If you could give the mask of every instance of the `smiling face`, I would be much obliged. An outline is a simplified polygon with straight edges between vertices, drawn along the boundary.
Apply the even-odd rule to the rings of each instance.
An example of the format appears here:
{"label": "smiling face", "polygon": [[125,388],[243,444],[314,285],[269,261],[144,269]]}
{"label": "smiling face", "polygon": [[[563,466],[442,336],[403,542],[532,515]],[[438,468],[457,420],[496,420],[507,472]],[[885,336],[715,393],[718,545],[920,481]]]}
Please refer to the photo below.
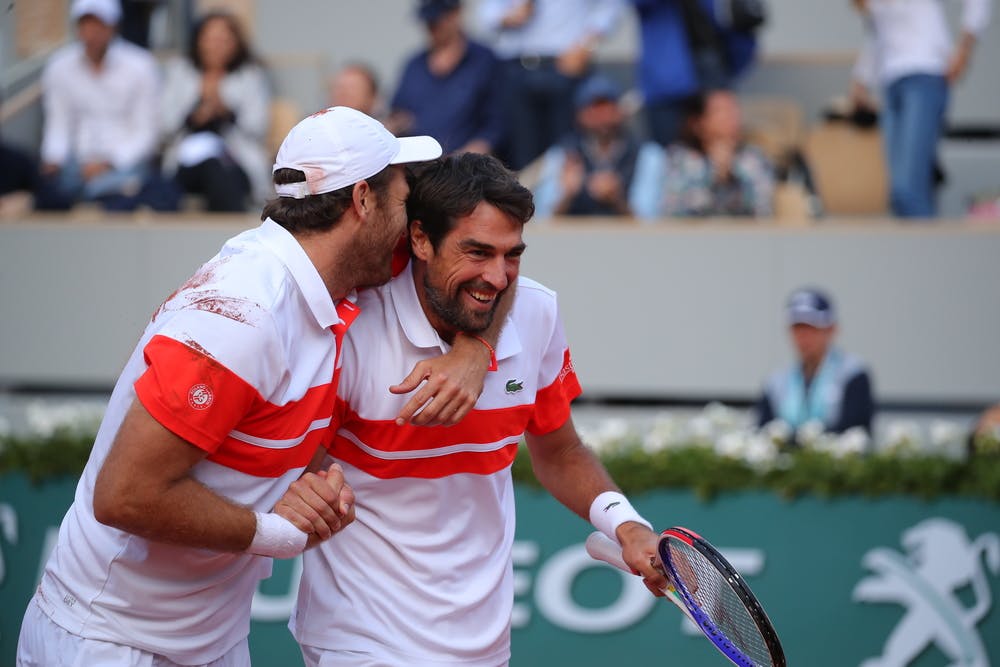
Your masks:
{"label": "smiling face", "polygon": [[485,330],[492,322],[500,297],[518,278],[521,256],[526,247],[522,237],[523,224],[486,202],[480,202],[468,216],[460,217],[435,249],[418,222],[411,227],[413,253],[416,260],[413,267],[415,284],[422,307],[430,322],[444,339],[450,340],[457,331],[476,332]]}

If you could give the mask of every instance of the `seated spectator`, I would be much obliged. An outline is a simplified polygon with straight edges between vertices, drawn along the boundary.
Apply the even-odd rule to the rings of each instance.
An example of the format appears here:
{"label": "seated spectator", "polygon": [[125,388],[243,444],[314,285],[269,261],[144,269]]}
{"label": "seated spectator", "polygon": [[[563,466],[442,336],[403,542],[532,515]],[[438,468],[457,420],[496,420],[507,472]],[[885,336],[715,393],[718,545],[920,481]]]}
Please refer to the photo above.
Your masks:
{"label": "seated spectator", "polygon": [[329,106],[343,106],[355,109],[375,118],[382,120],[384,115],[378,80],[373,70],[366,64],[359,62],[352,62],[342,66],[330,79],[328,99]]}
{"label": "seated spectator", "polygon": [[157,115],[161,80],[158,65],[149,52],[116,36],[116,27],[121,16],[120,0],[74,0],[69,14],[76,23],[78,40],[58,50],[47,63],[41,79],[44,115],[41,155],[45,186],[37,201],[38,208],[67,209],[79,201],[97,201],[109,209],[130,210],[142,203],[168,209],[174,201],[160,198],[153,163],[158,138]]}
{"label": "seated spectator", "polygon": [[665,178],[665,157],[663,149],[655,142],[640,142],[626,123],[627,118],[621,102],[622,89],[610,78],[598,73],[584,81],[575,94],[575,129],[564,141],[551,148],[544,154],[538,183],[535,189],[536,215],[540,217],[556,215],[585,215],[626,216],[648,219],[657,217]]}
{"label": "seated spectator", "polygon": [[679,217],[722,216],[747,216],[766,217],[772,215],[772,202],[775,186],[775,177],[772,165],[760,149],[744,142],[742,116],[736,94],[725,90],[717,90],[691,98],[681,140],[670,145],[667,150],[667,175],[663,208],[663,215]]}
{"label": "seated spectator", "polygon": [[391,102],[391,111],[386,127],[398,135],[431,135],[439,141],[446,152],[467,152],[490,153],[503,136],[502,97],[498,82],[498,62],[490,49],[468,38],[462,28],[461,0],[420,0],[417,13],[425,25],[429,40],[429,48],[413,56],[406,64],[399,85]]}
{"label": "seated spectator", "polygon": [[787,307],[788,324],[797,359],[791,366],[775,373],[769,378],[757,405],[758,425],[763,426],[774,420],[781,420],[794,431],[808,422],[821,422],[827,432],[840,433],[854,427],[862,427],[870,436],[875,409],[869,372],[860,360],[844,352],[834,345],[837,328],[837,318],[832,300],[824,292],[814,289],[799,289],[791,294]]}
{"label": "seated spectator", "polygon": [[173,176],[185,192],[204,196],[207,210],[215,212],[235,212],[247,210],[250,197],[257,204],[274,195],[270,182],[272,158],[264,147],[270,118],[270,91],[266,73],[253,56],[237,20],[230,13],[214,12],[203,17],[193,32],[188,55],[169,62],[166,71],[166,89],[160,115],[168,144],[164,157],[164,171]]}
{"label": "seated spectator", "polygon": [[40,176],[37,162],[27,151],[0,140],[0,218],[9,218],[27,213],[32,209],[35,193],[39,190]]}

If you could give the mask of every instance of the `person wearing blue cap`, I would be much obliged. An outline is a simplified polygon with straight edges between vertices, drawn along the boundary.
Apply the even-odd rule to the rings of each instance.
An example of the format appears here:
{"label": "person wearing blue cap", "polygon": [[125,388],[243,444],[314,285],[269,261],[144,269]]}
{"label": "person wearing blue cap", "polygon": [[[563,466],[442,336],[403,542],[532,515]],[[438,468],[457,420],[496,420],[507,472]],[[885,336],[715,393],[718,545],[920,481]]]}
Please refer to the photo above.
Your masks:
{"label": "person wearing blue cap", "polygon": [[655,142],[641,142],[628,127],[626,113],[621,102],[622,89],[614,80],[602,74],[596,74],[583,81],[574,95],[576,128],[563,141],[549,149],[544,155],[538,184],[535,189],[537,216],[542,217],[557,215],[584,216],[623,216],[654,220],[659,213],[666,170],[666,158],[663,149]]}
{"label": "person wearing blue cap", "polygon": [[758,423],[761,427],[777,419],[786,423],[794,432],[808,422],[820,422],[826,432],[839,433],[861,426],[870,436],[875,409],[869,372],[862,362],[833,344],[838,329],[836,311],[829,295],[818,289],[805,288],[794,291],[790,296],[786,308],[791,337],[798,359],[789,367],[773,374],[767,382],[757,405]]}

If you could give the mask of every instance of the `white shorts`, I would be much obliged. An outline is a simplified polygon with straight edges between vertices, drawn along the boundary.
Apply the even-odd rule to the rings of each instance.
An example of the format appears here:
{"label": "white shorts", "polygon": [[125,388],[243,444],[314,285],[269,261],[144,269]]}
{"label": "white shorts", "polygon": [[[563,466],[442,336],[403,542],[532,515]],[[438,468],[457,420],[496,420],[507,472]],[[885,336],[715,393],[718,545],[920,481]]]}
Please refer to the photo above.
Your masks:
{"label": "white shorts", "polygon": [[[404,659],[380,658],[371,654],[357,651],[333,650],[322,649],[314,646],[300,644],[304,661],[305,667],[410,667],[414,662],[410,659]],[[506,667],[507,663],[503,663],[505,664],[498,667]],[[453,663],[457,665],[461,663]]]}
{"label": "white shorts", "polygon": [[[41,609],[34,598],[29,603],[21,626],[16,655],[16,667],[92,667],[98,665],[102,667],[184,667],[163,656],[128,646],[105,641],[85,638],[72,634],[51,620]],[[251,667],[248,642],[244,639],[219,659],[197,667]]]}
{"label": "white shorts", "polygon": [[302,644],[301,646],[305,667],[398,667],[396,664],[377,659],[370,654],[356,651],[328,650]]}

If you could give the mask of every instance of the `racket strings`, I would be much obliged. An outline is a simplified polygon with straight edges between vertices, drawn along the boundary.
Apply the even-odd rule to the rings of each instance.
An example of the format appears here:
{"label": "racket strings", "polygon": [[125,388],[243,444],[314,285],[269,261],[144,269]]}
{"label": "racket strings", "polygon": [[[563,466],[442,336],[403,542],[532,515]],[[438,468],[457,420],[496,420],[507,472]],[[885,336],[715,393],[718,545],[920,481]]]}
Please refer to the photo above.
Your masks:
{"label": "racket strings", "polygon": [[773,663],[771,653],[760,631],[740,597],[716,566],[701,552],[681,540],[669,540],[670,552],[674,557],[670,563],[671,577],[679,587],[682,597],[697,606],[701,611],[696,617],[702,616],[715,627],[708,629],[721,635],[756,665],[770,667]]}

